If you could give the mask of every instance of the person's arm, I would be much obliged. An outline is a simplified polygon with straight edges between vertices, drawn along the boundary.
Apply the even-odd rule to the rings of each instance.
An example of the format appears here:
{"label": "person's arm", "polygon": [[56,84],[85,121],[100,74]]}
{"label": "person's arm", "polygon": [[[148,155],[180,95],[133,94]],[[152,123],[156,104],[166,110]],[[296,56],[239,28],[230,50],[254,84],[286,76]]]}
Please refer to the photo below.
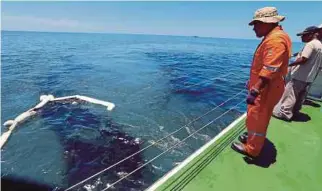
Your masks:
{"label": "person's arm", "polygon": [[311,42],[313,41],[310,42],[305,45],[303,50],[301,54],[301,57],[297,58],[294,62],[289,65],[289,66],[293,67],[291,66],[301,65],[307,63],[307,61],[310,57],[314,49],[314,47],[312,43]]}
{"label": "person's arm", "polygon": [[276,40],[272,40],[265,45],[263,58],[262,63],[263,61],[263,67],[260,72],[259,74],[259,78],[258,80],[252,88],[251,86],[246,102],[249,104],[254,104],[255,100],[261,92],[262,89],[266,87],[270,80],[274,78],[279,70],[283,63],[283,56],[288,50],[288,48],[281,40],[277,39]]}
{"label": "person's arm", "polygon": [[308,58],[301,56],[303,57],[301,57],[297,59],[292,63],[288,66],[292,67],[293,66],[305,64],[308,59]]}
{"label": "person's arm", "polygon": [[259,79],[255,85],[254,84],[253,89],[255,89],[259,91],[259,92],[269,83],[269,79],[268,79],[264,77],[259,77]]}

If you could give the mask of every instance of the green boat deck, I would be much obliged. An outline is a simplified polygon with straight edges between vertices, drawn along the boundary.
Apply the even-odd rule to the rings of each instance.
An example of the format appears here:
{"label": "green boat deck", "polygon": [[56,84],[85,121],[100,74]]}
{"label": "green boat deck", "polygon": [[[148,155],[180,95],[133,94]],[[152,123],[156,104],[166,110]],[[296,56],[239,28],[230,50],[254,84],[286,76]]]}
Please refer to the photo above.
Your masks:
{"label": "green boat deck", "polygon": [[309,105],[305,105],[301,111],[303,116],[301,121],[286,122],[273,118],[271,119],[268,131],[267,139],[261,155],[258,160],[250,162],[244,159],[243,155],[238,154],[230,148],[231,143],[245,130],[245,117],[241,118],[229,127],[227,131],[221,135],[217,136],[213,142],[200,148],[195,154],[187,159],[180,165],[175,168],[154,184],[147,190],[172,190],[201,191],[225,190],[230,191],[249,191],[253,190],[268,191],[322,191],[322,111],[321,102],[313,102],[315,106]]}

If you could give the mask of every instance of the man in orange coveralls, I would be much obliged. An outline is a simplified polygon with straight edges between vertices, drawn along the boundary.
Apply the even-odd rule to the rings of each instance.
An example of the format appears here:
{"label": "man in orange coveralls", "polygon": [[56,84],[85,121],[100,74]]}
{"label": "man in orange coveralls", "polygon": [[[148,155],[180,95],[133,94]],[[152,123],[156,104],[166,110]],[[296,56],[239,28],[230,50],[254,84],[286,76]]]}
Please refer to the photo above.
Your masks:
{"label": "man in orange coveralls", "polygon": [[253,26],[257,37],[264,37],[257,48],[253,58],[250,74],[250,79],[248,85],[249,92],[246,101],[248,105],[247,112],[246,127],[247,125],[247,134],[243,134],[239,138],[240,143],[234,142],[231,147],[236,151],[251,158],[255,158],[259,155],[264,144],[267,129],[272,113],[274,107],[280,99],[284,91],[284,78],[287,73],[289,59],[291,56],[291,41],[289,37],[278,23],[284,20],[286,17],[278,15],[276,7],[264,7],[256,11],[253,19],[248,25]]}

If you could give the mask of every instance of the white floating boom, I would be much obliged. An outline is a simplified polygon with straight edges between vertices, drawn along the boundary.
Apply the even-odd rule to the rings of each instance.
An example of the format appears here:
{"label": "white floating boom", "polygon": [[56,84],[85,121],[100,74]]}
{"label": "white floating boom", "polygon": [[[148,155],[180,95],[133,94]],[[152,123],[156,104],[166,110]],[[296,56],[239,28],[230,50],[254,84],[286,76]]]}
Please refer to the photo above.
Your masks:
{"label": "white floating boom", "polygon": [[113,103],[100,100],[92,98],[85,96],[76,95],[72,96],[60,97],[56,98],[55,99],[53,95],[44,95],[40,96],[40,103],[38,104],[34,107],[24,112],[18,116],[13,120],[9,120],[2,124],[6,127],[8,127],[8,131],[2,134],[0,140],[0,150],[3,147],[9,138],[12,132],[16,127],[19,124],[38,113],[37,112],[37,110],[41,108],[49,102],[70,101],[80,100],[92,103],[101,105],[106,106],[108,111],[112,111],[115,106]]}

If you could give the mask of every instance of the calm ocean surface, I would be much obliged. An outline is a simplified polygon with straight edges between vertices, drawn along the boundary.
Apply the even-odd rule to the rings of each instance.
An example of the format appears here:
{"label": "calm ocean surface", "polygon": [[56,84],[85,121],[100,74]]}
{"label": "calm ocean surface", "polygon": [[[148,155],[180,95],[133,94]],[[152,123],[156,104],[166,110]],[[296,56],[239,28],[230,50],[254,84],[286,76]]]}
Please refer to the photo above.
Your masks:
{"label": "calm ocean surface", "polygon": [[[1,72],[1,122],[12,119],[37,104],[41,95],[52,94],[56,97],[74,95],[84,95],[115,103],[116,107],[111,113],[101,106],[89,104],[79,104],[75,105],[64,103],[51,104],[42,109],[37,116],[17,128],[1,152],[1,176],[20,177],[61,188],[67,188],[149,145],[155,141],[186,125],[182,130],[135,156],[81,185],[78,190],[99,190],[123,177],[233,107],[245,98],[246,94],[242,93],[195,122],[190,122],[243,90],[245,81],[247,80],[253,53],[259,41],[253,40],[241,40],[168,36],[68,33],[12,32],[3,31],[2,35]],[[242,103],[222,117],[176,147],[128,177],[114,186],[111,190],[143,190],[199,148],[217,134],[245,111],[246,105]],[[296,42],[293,52],[298,51],[301,45]]]}

